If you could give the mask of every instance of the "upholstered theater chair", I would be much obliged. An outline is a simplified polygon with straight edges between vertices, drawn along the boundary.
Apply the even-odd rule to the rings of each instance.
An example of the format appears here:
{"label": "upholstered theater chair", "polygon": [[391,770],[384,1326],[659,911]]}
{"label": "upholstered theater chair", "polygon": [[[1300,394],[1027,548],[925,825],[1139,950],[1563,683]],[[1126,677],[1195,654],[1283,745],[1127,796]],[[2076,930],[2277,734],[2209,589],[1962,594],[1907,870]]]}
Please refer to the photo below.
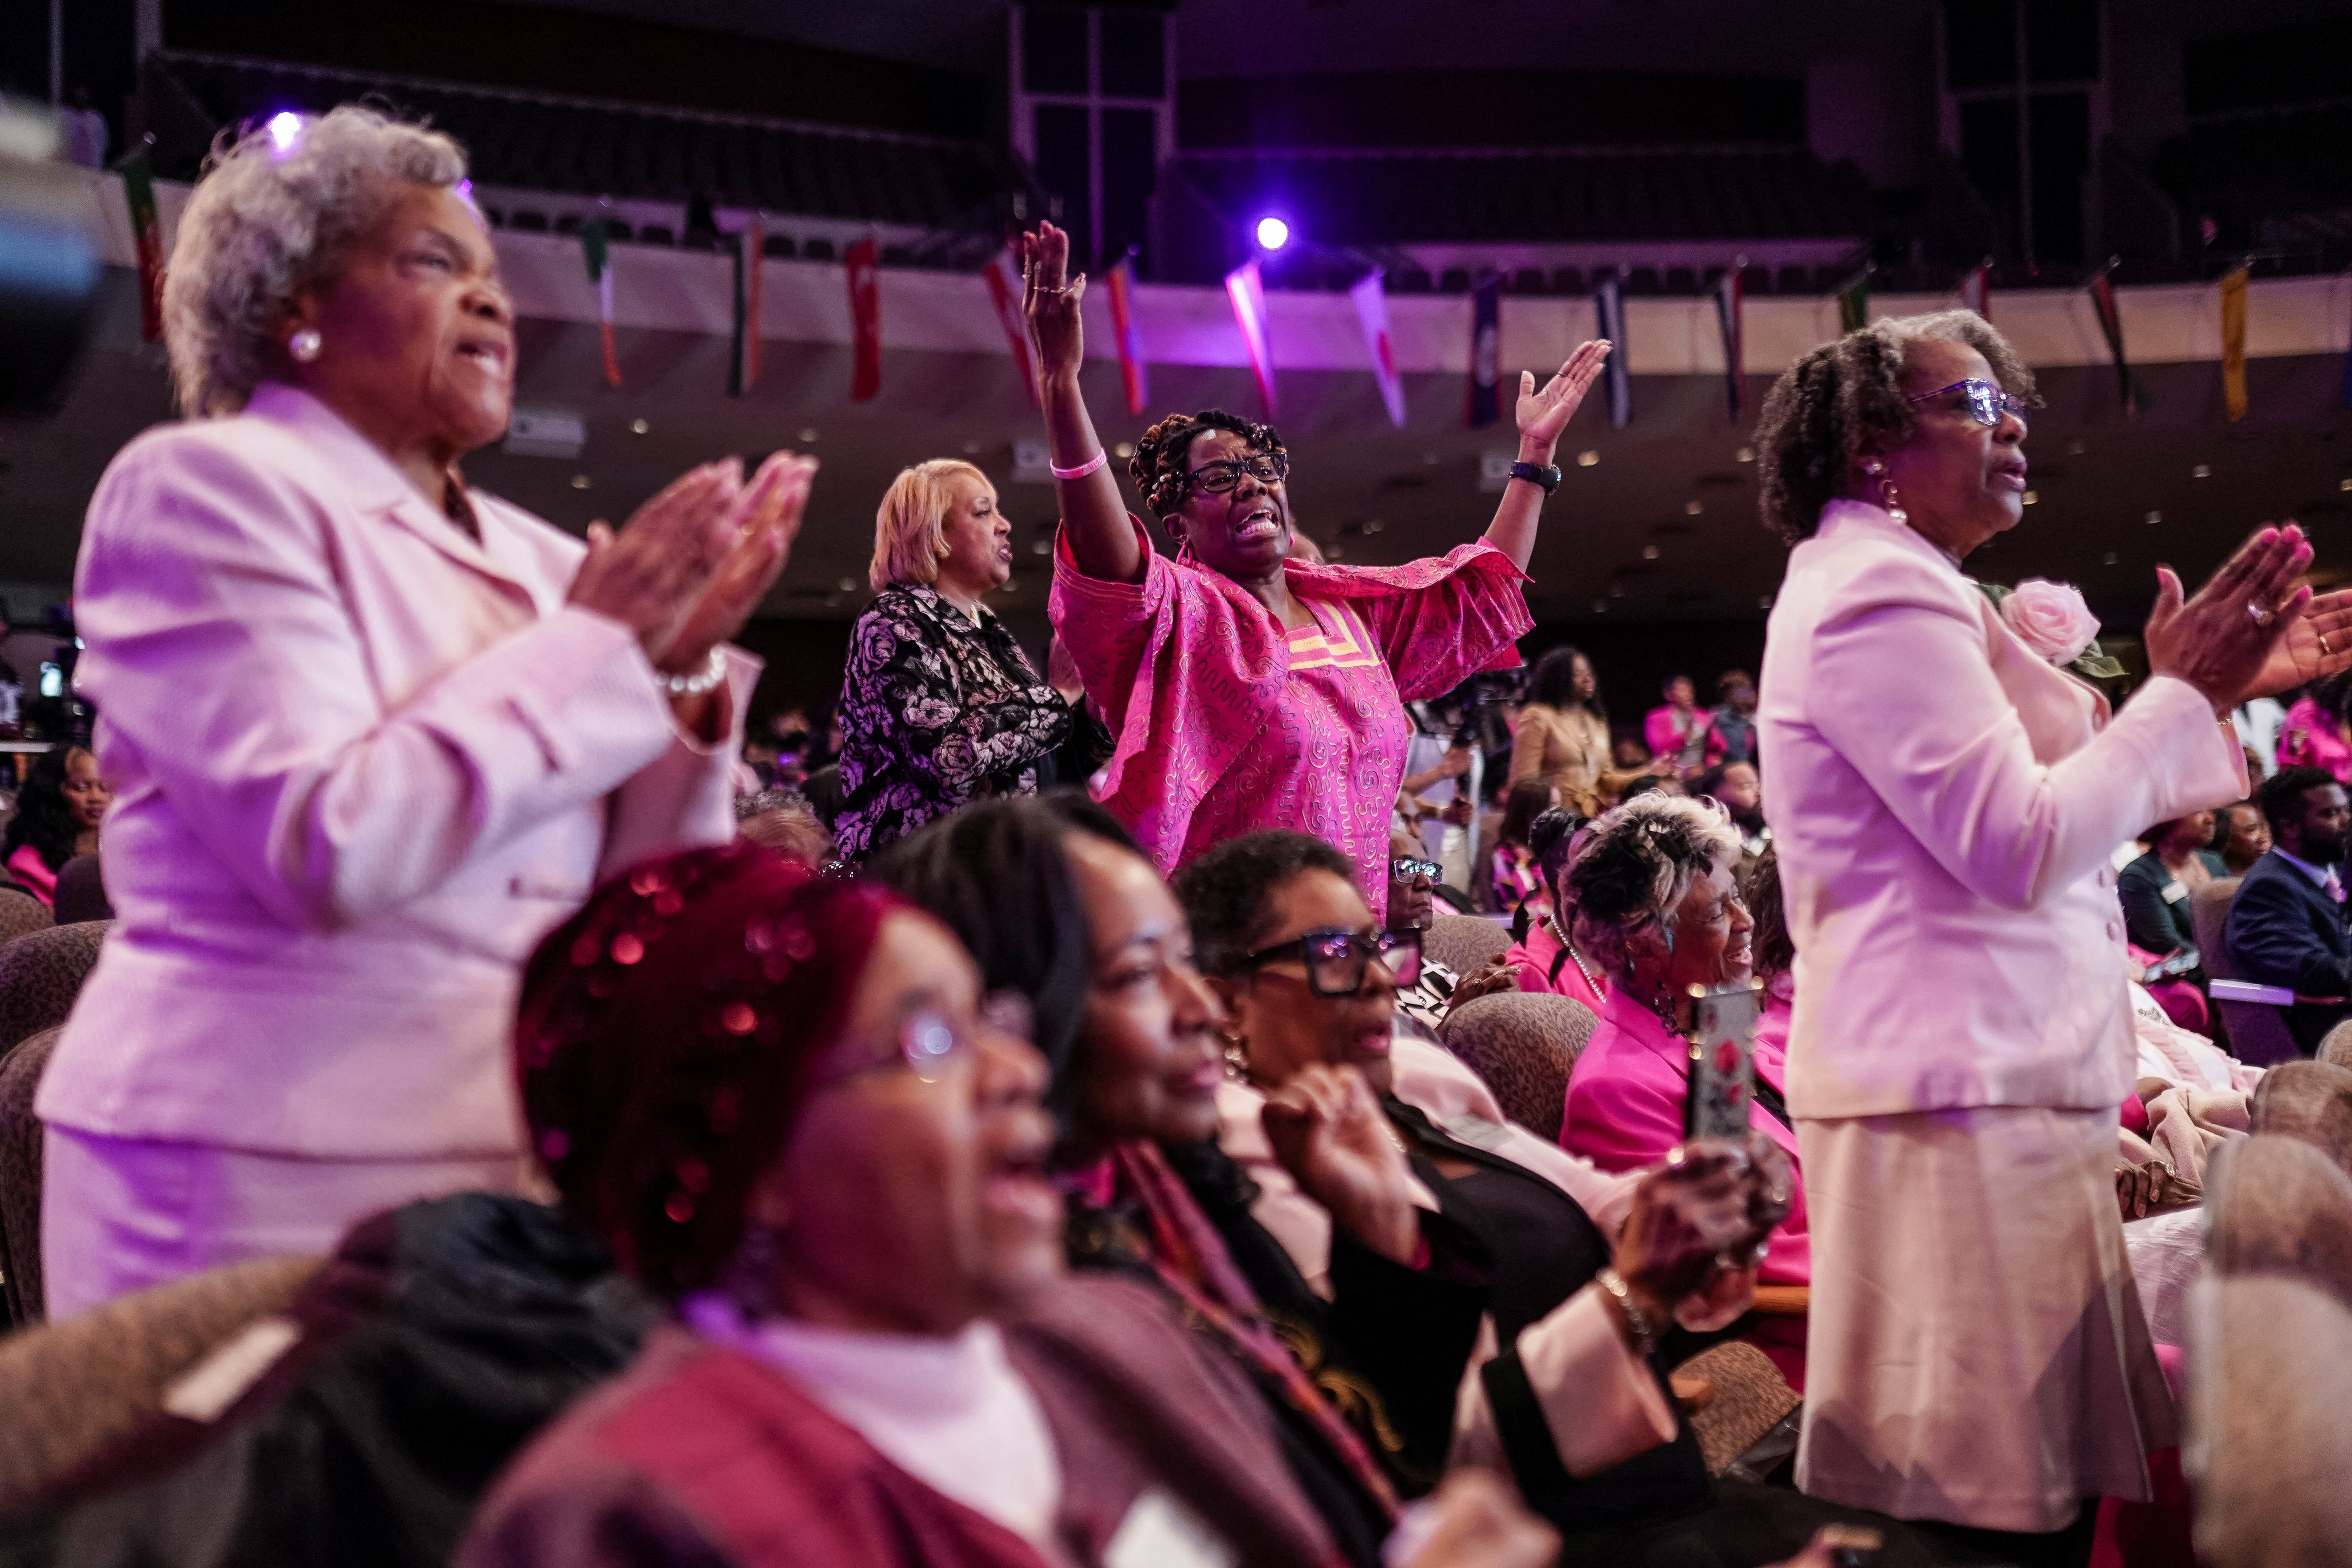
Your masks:
{"label": "upholstered theater chair", "polygon": [[2345,1456],[2352,1451],[2352,1309],[2315,1283],[2290,1277],[2262,1275],[2208,1280],[2199,1288],[2211,1293],[2196,1318],[2200,1331],[2190,1349],[2189,1437],[2185,1448],[2196,1499],[2195,1544],[2198,1561],[2208,1568],[2267,1568],[2343,1563],[2352,1534],[2352,1489],[2344,1484]]}
{"label": "upholstered theater chair", "polygon": [[1512,991],[1474,998],[1449,1014],[1440,1032],[1442,1043],[1486,1083],[1508,1118],[1551,1142],[1559,1140],[1568,1082],[1578,1055],[1596,1027],[1595,1015],[1579,1002],[1562,996]]}
{"label": "upholstered theater chair", "polygon": [[2255,1133],[2297,1138],[2319,1147],[2347,1175],[2352,1175],[2352,1070],[2316,1061],[2295,1061],[2268,1069],[2252,1098],[2250,1130]]}
{"label": "upholstered theater chair", "polygon": [[2332,1294],[2352,1309],[2352,1179],[2316,1146],[2295,1138],[2258,1134],[2225,1147],[2209,1168],[2209,1273],[2224,1278],[2261,1275],[2288,1275]]}

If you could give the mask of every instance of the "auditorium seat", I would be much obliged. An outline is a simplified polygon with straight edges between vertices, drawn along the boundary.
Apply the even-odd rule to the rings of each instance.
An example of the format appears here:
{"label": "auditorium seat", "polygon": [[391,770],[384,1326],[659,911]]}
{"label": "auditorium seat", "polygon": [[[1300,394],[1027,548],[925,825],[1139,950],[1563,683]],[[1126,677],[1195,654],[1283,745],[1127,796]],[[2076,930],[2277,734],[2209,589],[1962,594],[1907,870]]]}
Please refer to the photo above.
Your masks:
{"label": "auditorium seat", "polygon": [[48,929],[55,923],[52,910],[31,894],[11,883],[0,883],[0,946],[29,932]]}
{"label": "auditorium seat", "polygon": [[2352,1179],[2325,1151],[2300,1138],[2258,1133],[2219,1149],[2208,1166],[2207,1271],[2224,1278],[2273,1273],[2298,1279],[2327,1291],[2352,1309]]}
{"label": "auditorium seat", "polygon": [[1464,977],[1504,953],[1510,945],[1510,937],[1502,926],[1484,917],[1441,912],[1435,914],[1431,928],[1423,933],[1423,952]]}
{"label": "auditorium seat", "polygon": [[180,1378],[251,1324],[280,1311],[318,1272],[323,1259],[293,1256],[232,1264],[116,1300],[62,1324],[36,1326],[0,1341],[0,1407],[10,1414],[0,1425],[0,1513],[15,1513],[110,1444],[156,1415]]}
{"label": "auditorium seat", "polygon": [[2278,1065],[2266,1071],[2251,1097],[2250,1129],[2256,1134],[2292,1137],[2314,1144],[2352,1177],[2352,1071],[2326,1062],[2297,1060]]}
{"label": "auditorium seat", "polygon": [[0,946],[0,1054],[34,1034],[63,1023],[93,964],[111,921],[85,921],[32,932]]}
{"label": "auditorium seat", "polygon": [[1589,1008],[1570,998],[1543,994],[1508,991],[1471,999],[1449,1014],[1440,1030],[1441,1042],[1486,1082],[1508,1118],[1551,1142],[1559,1140],[1563,1121],[1566,1089],[1578,1055],[1589,1041],[1598,1021]]}
{"label": "auditorium seat", "polygon": [[44,1129],[33,1111],[34,1094],[61,1030],[49,1026],[0,1056],[0,1306],[5,1306],[7,1327],[11,1330],[43,1321],[46,1310],[39,1233]]}
{"label": "auditorium seat", "polygon": [[2196,1500],[2195,1559],[2206,1568],[2279,1568],[2282,1564],[2339,1564],[2352,1535],[2352,1489],[2344,1485],[2344,1456],[2352,1452],[2352,1310],[2317,1282],[2289,1277],[2260,1275],[2213,1279],[2187,1359],[2191,1380],[2189,1439],[2183,1447]]}
{"label": "auditorium seat", "polygon": [[[2252,1066],[2269,1066],[2300,1059],[2300,1053],[2287,1030],[2279,1006],[2215,995],[2211,1001],[2221,1037],[2233,1057]],[[2229,911],[2240,881],[2236,877],[2212,879],[2191,890],[2189,910],[2192,929],[2204,968],[2210,980],[2233,981],[2241,978],[2231,963],[2224,937]]]}
{"label": "auditorium seat", "polygon": [[113,912],[105,894],[101,853],[94,851],[72,857],[58,871],[57,885],[53,891],[56,923],[63,925],[85,921],[110,920]]}
{"label": "auditorium seat", "polygon": [[1555,268],[1551,281],[1551,291],[1557,295],[1582,295],[1588,292],[1587,279],[1581,268],[1571,267]]}
{"label": "auditorium seat", "polygon": [[2352,1070],[2352,1018],[2336,1026],[2323,1040],[2315,1055],[2318,1061]]}

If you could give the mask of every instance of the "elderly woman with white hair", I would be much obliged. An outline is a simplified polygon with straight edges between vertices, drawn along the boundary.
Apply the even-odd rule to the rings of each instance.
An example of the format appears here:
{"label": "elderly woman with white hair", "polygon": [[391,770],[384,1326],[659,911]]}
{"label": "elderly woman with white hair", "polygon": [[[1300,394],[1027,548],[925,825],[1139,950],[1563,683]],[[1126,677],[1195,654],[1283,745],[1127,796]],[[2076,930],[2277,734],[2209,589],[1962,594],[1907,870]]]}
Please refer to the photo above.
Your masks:
{"label": "elderly woman with white hair", "polygon": [[934,458],[900,471],[878,508],[869,582],[877,595],[855,624],[840,706],[842,807],[833,828],[839,853],[858,860],[972,800],[1036,792],[1045,763],[1071,732],[1073,711],[983,601],[1012,574],[1011,531],[986,475],[969,462]]}
{"label": "elderly woman with white hair", "polygon": [[115,927],[57,1047],[35,1104],[46,1125],[43,1232],[47,1311],[60,1319],[124,1292],[244,1257],[325,1250],[352,1218],[423,1195],[520,1185],[527,1154],[507,1049],[523,958],[606,877],[647,856],[730,837],[730,768],[756,661],[726,646],[782,568],[814,466],[780,453],[747,484],[734,461],[697,468],[646,504],[618,533],[597,523],[579,541],[465,482],[458,462],[507,426],[516,359],[511,310],[454,141],[350,105],[312,120],[282,116],[223,145],[186,205],[166,277],[164,330],[184,420],[143,434],[116,457],[92,499],[78,570],[79,686],[100,711],[95,746],[118,792],[107,830]]}

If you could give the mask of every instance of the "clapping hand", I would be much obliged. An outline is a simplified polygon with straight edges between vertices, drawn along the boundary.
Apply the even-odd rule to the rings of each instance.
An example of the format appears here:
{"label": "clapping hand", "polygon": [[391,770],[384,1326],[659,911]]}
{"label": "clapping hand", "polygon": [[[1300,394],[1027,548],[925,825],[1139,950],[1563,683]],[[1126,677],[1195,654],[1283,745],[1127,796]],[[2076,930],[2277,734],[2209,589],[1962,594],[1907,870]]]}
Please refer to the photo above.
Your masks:
{"label": "clapping hand", "polygon": [[[2294,670],[2297,630],[2314,606],[2312,591],[2294,583],[2314,554],[2298,526],[2291,522],[2283,527],[2263,526],[2221,566],[2194,597],[2184,600],[2182,584],[2168,567],[2158,567],[2158,595],[2144,629],[2150,672],[2176,677],[2197,688],[2219,712],[2226,712],[2277,678],[2280,669]],[[2314,669],[2322,672],[2347,647],[2336,639],[2347,629],[2340,606],[2324,611],[2322,622],[2308,628],[2307,651]],[[2318,647],[2324,636],[2330,652]]]}
{"label": "clapping hand", "polygon": [[1268,1095],[1261,1120],[1276,1158],[1307,1194],[1330,1212],[1335,1223],[1369,1248],[1395,1262],[1409,1263],[1419,1245],[1419,1222],[1412,1197],[1412,1170],[1377,1099],[1356,1068],[1307,1064]]}
{"label": "clapping hand", "polygon": [[2293,688],[2352,668],[2352,588],[2315,595],[2301,616],[2289,619],[2285,632],[2246,694],[2250,697],[2276,696]]}
{"label": "clapping hand", "polygon": [[[742,481],[740,459],[729,458],[690,470],[642,506],[617,534],[601,520],[590,524],[587,551],[569,591],[568,603],[616,619],[631,629],[656,670],[670,674],[698,672],[708,666],[714,647],[736,634],[780,573],[804,511],[816,459],[779,453],[765,462],[748,486]],[[714,740],[725,711],[708,692],[671,699],[674,715],[691,731]]]}
{"label": "clapping hand", "polygon": [[678,632],[673,656],[662,668],[690,673],[703,667],[714,648],[736,636],[781,574],[803,520],[818,459],[781,451],[769,458],[740,493],[726,521],[735,530],[732,547],[714,574]]}
{"label": "clapping hand", "polygon": [[1068,279],[1069,235],[1049,222],[1041,222],[1037,229],[1019,238],[1024,286],[1024,311],[1042,378],[1075,379],[1083,363],[1084,351],[1080,305],[1087,280],[1083,274]]}
{"label": "clapping hand", "polygon": [[1582,343],[1539,391],[1533,372],[1522,371],[1516,413],[1523,459],[1549,464],[1553,447],[1601,369],[1612,344],[1599,339]]}

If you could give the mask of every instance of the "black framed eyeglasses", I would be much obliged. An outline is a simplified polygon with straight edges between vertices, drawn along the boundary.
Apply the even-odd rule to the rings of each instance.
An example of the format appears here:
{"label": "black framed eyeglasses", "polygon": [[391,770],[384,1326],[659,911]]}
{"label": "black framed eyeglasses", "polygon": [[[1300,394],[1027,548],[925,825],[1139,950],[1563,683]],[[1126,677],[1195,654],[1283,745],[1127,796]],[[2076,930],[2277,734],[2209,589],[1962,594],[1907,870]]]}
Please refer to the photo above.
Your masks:
{"label": "black framed eyeglasses", "polygon": [[1425,878],[1433,883],[1441,878],[1444,869],[1440,863],[1426,859],[1402,857],[1392,857],[1390,861],[1391,880],[1406,883],[1416,878]]}
{"label": "black framed eyeglasses", "polygon": [[1281,483],[1286,477],[1288,463],[1286,452],[1255,453],[1244,458],[1213,460],[1186,473],[1186,484],[1206,494],[1223,494],[1236,489],[1244,472],[1265,484]]}
{"label": "black framed eyeglasses", "polygon": [[1311,993],[1318,996],[1352,995],[1361,987],[1370,960],[1378,956],[1401,988],[1416,984],[1421,966],[1423,932],[1415,929],[1393,928],[1360,931],[1339,928],[1322,928],[1249,954],[1242,962],[1252,970],[1271,963],[1291,960],[1304,963]]}
{"label": "black framed eyeglasses", "polygon": [[1958,392],[1966,392],[1969,412],[1977,422],[1988,427],[1997,427],[2004,416],[2013,416],[2023,421],[2026,415],[2026,406],[2021,401],[1994,384],[1979,378],[1970,378],[1909,399],[1910,404],[1927,402]]}

